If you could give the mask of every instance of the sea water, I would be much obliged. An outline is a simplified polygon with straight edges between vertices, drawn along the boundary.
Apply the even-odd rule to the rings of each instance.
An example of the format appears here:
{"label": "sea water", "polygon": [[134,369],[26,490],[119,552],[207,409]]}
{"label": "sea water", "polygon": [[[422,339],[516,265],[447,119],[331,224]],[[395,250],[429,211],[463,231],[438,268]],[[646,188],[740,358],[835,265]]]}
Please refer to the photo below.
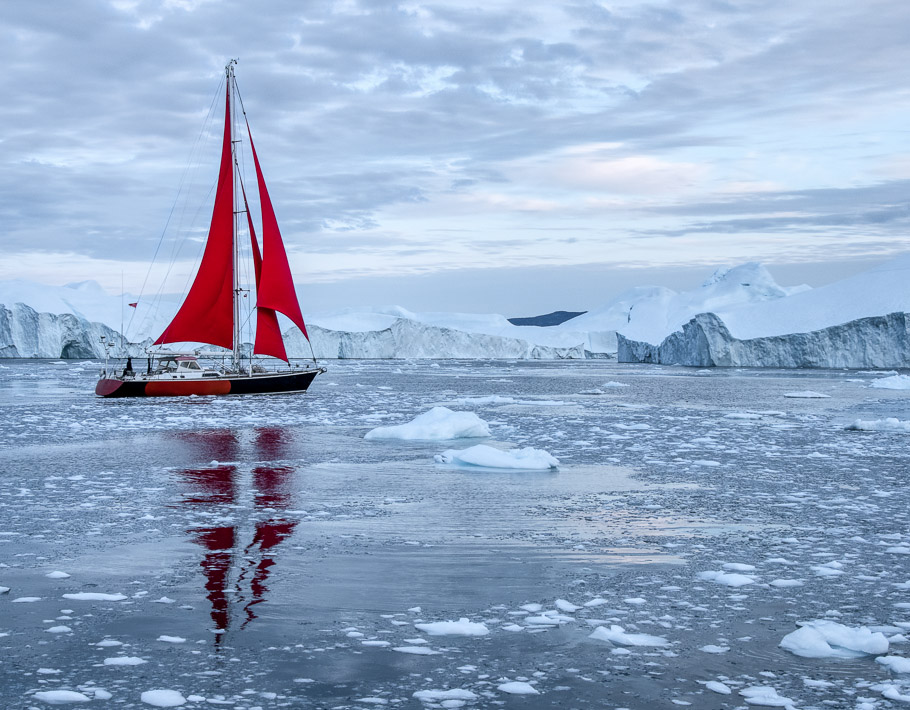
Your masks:
{"label": "sea water", "polygon": [[[104,400],[92,394],[98,363],[6,360],[0,374],[0,707],[27,708],[75,701],[115,707],[346,708],[391,707],[731,707],[749,702],[804,707],[879,707],[910,694],[910,680],[869,656],[804,658],[778,645],[804,621],[829,620],[857,635],[861,626],[888,637],[888,657],[910,656],[910,528],[908,524],[910,436],[901,426],[851,432],[852,422],[910,421],[910,393],[869,387],[881,374],[838,371],[700,370],[591,362],[421,361],[331,362],[306,395]],[[363,435],[377,427],[406,423],[435,406],[473,412],[490,426],[491,438],[441,441],[367,440]],[[439,465],[434,455],[480,443],[506,450],[532,446],[560,460],[556,470],[530,471]]]}

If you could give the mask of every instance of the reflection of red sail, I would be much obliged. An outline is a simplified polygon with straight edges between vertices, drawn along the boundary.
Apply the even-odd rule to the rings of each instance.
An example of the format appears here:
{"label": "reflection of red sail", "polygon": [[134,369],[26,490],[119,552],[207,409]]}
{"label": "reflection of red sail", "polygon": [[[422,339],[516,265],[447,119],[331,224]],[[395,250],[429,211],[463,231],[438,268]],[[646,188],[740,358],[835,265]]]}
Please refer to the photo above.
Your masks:
{"label": "reflection of red sail", "polygon": [[235,477],[237,470],[235,466],[220,466],[213,468],[183,470],[182,475],[187,481],[195,485],[196,491],[184,498],[184,502],[194,504],[229,504],[235,502],[236,496],[236,488]]}
{"label": "reflection of red sail", "polygon": [[216,642],[220,639],[220,634],[226,631],[229,627],[230,618],[229,601],[226,593],[235,540],[235,527],[222,527],[188,531],[195,536],[193,540],[210,551],[204,557],[201,563],[206,579],[205,589],[208,593],[207,597],[212,607],[211,616],[217,633]]}
{"label": "reflection of red sail", "polygon": [[[297,521],[270,521],[257,523],[254,541],[245,550],[245,555],[249,557],[258,545],[260,554],[278,545],[286,539],[291,536],[297,524]],[[252,607],[265,601],[265,595],[268,591],[267,583],[270,568],[275,564],[274,558],[263,556],[256,566],[253,578],[250,583],[250,587],[252,598],[244,607],[247,617],[241,628],[245,627],[249,622],[256,618]]]}
{"label": "reflection of red sail", "polygon": [[[205,576],[206,597],[211,605],[211,616],[216,632],[216,645],[220,645],[223,634],[231,628],[231,607],[237,608],[242,605],[245,616],[241,629],[256,618],[255,607],[266,600],[270,574],[275,564],[274,550],[292,535],[298,522],[280,517],[255,522],[251,542],[241,549],[244,526],[236,525],[206,528],[194,528],[187,531],[192,541],[206,550],[200,564]],[[284,466],[257,466],[245,477],[236,464],[183,470],[180,475],[190,488],[182,499],[184,503],[204,509],[230,506],[234,509],[247,498],[242,482],[249,479],[255,510],[274,512],[286,509],[292,503],[288,483],[295,469]],[[197,439],[205,446],[205,455],[220,458],[238,458],[238,441],[232,432],[209,432]],[[279,458],[286,444],[284,431],[272,428],[260,428],[254,433],[257,452],[269,458]],[[232,584],[232,572],[236,577]]]}

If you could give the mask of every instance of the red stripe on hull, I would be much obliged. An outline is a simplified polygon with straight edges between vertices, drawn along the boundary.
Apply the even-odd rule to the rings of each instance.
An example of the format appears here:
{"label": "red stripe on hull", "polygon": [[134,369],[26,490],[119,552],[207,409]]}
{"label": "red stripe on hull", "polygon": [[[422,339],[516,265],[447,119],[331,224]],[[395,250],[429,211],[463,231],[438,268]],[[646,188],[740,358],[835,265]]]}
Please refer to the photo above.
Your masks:
{"label": "red stripe on hull", "polygon": [[178,396],[201,395],[221,395],[231,393],[231,380],[220,380],[169,381],[156,381],[148,382],[145,386],[145,396]]}

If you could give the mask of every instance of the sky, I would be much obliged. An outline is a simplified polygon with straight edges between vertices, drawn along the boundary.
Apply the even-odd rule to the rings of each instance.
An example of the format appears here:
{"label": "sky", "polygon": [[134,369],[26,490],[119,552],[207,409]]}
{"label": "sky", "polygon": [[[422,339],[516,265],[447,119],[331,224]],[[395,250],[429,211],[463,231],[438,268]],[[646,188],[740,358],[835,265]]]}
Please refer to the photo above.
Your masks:
{"label": "sky", "polygon": [[690,289],[719,267],[760,260],[784,284],[825,284],[910,249],[910,4],[897,0],[618,2],[503,0],[430,2],[151,0],[70,0],[66,2],[8,2],[0,5],[0,232],[4,246],[0,279],[22,278],[52,285],[95,279],[113,293],[179,292],[192,277],[205,236],[220,147],[220,88],[227,59],[238,58],[237,78],[305,311],[361,305],[398,304],[417,311],[499,312],[510,316],[595,308],[628,287],[649,284]]}

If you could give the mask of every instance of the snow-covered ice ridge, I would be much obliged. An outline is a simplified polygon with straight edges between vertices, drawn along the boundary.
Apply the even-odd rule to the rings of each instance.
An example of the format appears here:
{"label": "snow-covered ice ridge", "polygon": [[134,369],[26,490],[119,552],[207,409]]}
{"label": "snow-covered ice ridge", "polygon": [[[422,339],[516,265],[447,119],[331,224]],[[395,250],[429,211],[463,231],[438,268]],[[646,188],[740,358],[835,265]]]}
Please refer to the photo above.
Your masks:
{"label": "snow-covered ice ridge", "polygon": [[[316,356],[325,359],[446,358],[568,359],[613,357],[619,351],[619,361],[687,364],[703,366],[846,367],[907,367],[907,314],[910,310],[910,256],[903,256],[864,273],[821,288],[781,287],[761,264],[753,263],[718,270],[697,289],[680,293],[661,287],[637,287],[620,295],[601,307],[554,327],[516,326],[499,314],[416,313],[397,306],[354,308],[308,316],[308,327]],[[0,282],[0,302],[15,305],[0,308],[0,354],[9,357],[103,357],[98,335],[119,329],[124,302],[133,296],[111,296],[91,281],[55,288],[21,281]],[[165,325],[178,303],[166,302],[157,307],[141,300],[126,333],[130,352],[139,355]],[[289,356],[309,357],[310,351],[300,331],[286,331]]]}

